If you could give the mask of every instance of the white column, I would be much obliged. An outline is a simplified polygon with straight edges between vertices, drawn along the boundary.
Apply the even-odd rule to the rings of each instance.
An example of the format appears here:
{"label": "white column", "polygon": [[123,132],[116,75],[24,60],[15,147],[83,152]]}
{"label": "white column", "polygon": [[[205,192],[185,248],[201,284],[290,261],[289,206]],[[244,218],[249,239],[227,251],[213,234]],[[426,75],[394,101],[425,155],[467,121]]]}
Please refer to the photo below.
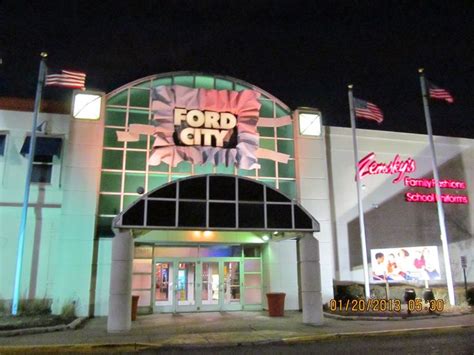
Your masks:
{"label": "white column", "polygon": [[120,230],[114,236],[112,244],[112,260],[111,267],[110,290],[107,329],[108,333],[126,332],[131,329],[131,287],[132,277],[133,255],[133,239],[128,229],[126,230]]}
{"label": "white column", "polygon": [[322,324],[323,322],[322,300],[321,283],[321,274],[319,258],[319,243],[312,233],[306,233],[299,241],[299,266],[301,275],[300,284],[300,288],[302,303],[303,323],[314,324]]}

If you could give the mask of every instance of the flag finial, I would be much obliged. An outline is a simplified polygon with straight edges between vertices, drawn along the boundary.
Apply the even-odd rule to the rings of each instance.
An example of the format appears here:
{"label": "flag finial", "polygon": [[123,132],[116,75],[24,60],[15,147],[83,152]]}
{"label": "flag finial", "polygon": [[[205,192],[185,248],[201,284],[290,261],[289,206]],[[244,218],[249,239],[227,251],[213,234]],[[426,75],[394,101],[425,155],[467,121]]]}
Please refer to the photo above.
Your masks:
{"label": "flag finial", "polygon": [[418,71],[421,75],[424,71],[424,68],[419,68]]}
{"label": "flag finial", "polygon": [[350,89],[354,88],[353,87],[353,84],[349,84],[348,87]]}
{"label": "flag finial", "polygon": [[48,56],[47,52],[41,52],[40,55],[42,58],[46,58]]}

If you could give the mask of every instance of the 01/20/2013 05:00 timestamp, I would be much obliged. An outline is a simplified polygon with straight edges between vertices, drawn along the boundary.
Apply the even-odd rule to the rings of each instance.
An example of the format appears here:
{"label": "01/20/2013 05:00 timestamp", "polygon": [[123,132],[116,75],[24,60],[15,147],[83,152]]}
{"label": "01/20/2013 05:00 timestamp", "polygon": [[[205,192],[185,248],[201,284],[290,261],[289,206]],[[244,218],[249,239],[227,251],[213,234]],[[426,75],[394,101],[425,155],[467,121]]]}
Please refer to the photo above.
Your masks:
{"label": "01/20/2013 05:00 timestamp", "polygon": [[[347,300],[339,300],[331,299],[329,303],[329,310],[333,312],[335,311],[358,312],[401,312],[402,308],[402,302],[397,299],[381,299],[369,298],[371,299]],[[425,303],[422,299],[417,298],[417,299],[408,300],[406,309],[410,312],[420,312],[424,311],[435,312],[442,312],[444,309],[444,300],[440,299],[431,300]]]}

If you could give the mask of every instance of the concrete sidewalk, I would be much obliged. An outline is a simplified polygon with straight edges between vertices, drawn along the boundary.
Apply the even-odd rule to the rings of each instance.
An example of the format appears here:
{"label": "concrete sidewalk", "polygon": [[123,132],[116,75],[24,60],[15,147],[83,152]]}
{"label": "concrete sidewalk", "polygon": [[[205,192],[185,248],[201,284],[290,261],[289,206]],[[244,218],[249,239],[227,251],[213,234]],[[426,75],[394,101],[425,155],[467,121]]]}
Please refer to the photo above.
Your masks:
{"label": "concrete sidewalk", "polygon": [[157,314],[141,316],[134,322],[130,332],[123,334],[108,334],[106,330],[106,316],[87,320],[81,329],[58,332],[0,338],[0,352],[16,352],[35,351],[39,352],[94,351],[110,351],[114,350],[127,351],[149,348],[239,345],[243,344],[278,343],[292,343],[348,336],[395,334],[402,332],[427,331],[455,328],[470,327],[474,330],[474,314],[424,317],[400,320],[343,320],[326,317],[322,326],[306,325],[302,323],[302,313],[294,311],[287,312],[284,317],[268,317],[267,312],[222,312],[171,314]]}

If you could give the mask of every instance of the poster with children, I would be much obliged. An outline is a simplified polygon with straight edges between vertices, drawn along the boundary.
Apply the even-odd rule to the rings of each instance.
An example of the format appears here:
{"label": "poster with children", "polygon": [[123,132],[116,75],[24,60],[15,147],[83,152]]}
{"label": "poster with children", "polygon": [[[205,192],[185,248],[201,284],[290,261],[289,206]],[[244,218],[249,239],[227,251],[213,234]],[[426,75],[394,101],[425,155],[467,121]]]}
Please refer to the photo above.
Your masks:
{"label": "poster with children", "polygon": [[371,249],[371,282],[375,283],[412,281],[439,280],[441,279],[437,247],[435,246],[420,246],[418,247],[395,248],[375,249]]}

